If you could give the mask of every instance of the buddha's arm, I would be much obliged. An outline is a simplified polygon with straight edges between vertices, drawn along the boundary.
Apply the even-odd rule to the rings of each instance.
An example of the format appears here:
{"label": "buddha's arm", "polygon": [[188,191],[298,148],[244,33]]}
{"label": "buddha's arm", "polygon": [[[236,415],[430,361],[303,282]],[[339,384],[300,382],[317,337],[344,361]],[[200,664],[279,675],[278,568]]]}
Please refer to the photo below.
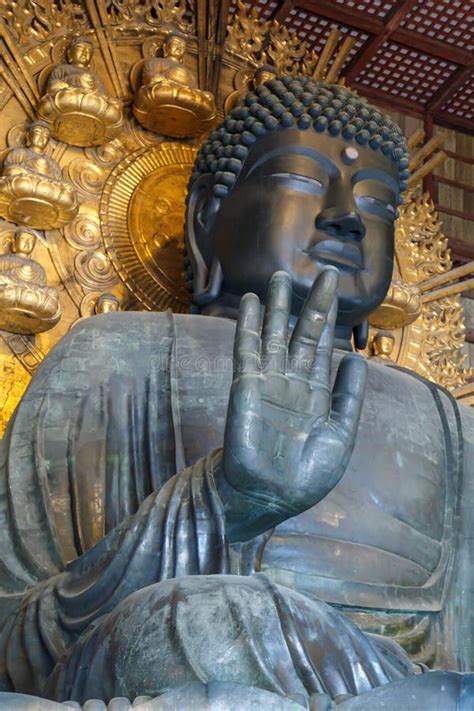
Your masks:
{"label": "buddha's arm", "polygon": [[60,65],[53,70],[48,81],[48,93],[54,94],[61,89],[74,88],[78,88],[87,91],[94,91],[103,92],[104,88],[99,78],[94,76],[91,72],[85,70],[79,71],[69,65]]}
{"label": "buddha's arm", "polygon": [[[66,571],[18,596],[16,611],[7,615],[0,633],[0,686],[26,693],[34,693],[40,690],[57,660],[75,641],[80,633],[102,615],[112,610],[131,593],[159,581],[189,575],[229,573],[228,554],[224,510],[216,489],[213,474],[222,456],[217,450],[172,478],[159,491],[152,494],[144,501],[135,515],[127,519],[114,529],[98,544],[68,566]],[[12,602],[3,599],[3,608]],[[6,678],[1,679],[3,669]]]}
{"label": "buddha's arm", "polygon": [[7,155],[4,160],[3,167],[3,175],[8,176],[12,176],[22,174],[24,174],[25,170],[22,165],[27,162],[27,157],[23,149],[20,148],[11,150]]}
{"label": "buddha's arm", "polygon": [[61,89],[65,89],[71,87],[70,74],[70,70],[68,69],[68,65],[59,65],[53,69],[49,77],[47,88],[47,93],[53,94]]}
{"label": "buddha's arm", "polygon": [[168,80],[164,73],[165,67],[162,59],[151,59],[146,62],[143,68],[142,72],[141,81],[143,85],[154,84],[159,83],[163,81],[168,81]]}
{"label": "buddha's arm", "polygon": [[61,169],[58,163],[54,160],[48,157],[47,158],[47,175],[52,178],[60,182],[63,181],[63,177]]}

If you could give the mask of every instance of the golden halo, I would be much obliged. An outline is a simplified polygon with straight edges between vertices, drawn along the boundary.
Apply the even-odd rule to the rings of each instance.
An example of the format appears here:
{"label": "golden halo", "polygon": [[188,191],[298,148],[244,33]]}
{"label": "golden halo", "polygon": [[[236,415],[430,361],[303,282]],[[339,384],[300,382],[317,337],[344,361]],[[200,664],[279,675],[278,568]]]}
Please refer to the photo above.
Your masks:
{"label": "golden halo", "polygon": [[196,153],[196,147],[166,142],[153,147],[142,148],[136,151],[117,164],[107,179],[101,198],[100,213],[105,248],[119,277],[136,298],[148,310],[161,310],[170,308],[178,312],[186,312],[189,307],[189,299],[182,274],[183,263],[185,201],[188,183]]}

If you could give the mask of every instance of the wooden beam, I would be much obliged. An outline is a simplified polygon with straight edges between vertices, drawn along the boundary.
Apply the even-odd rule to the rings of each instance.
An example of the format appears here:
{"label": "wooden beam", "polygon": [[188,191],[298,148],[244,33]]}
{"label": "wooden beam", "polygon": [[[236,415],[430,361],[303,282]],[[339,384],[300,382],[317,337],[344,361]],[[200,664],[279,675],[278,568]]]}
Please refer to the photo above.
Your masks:
{"label": "wooden beam", "polygon": [[274,20],[282,25],[286,19],[295,5],[297,0],[280,0],[277,6],[273,11],[268,18],[268,20],[272,21]]}
{"label": "wooden beam", "polygon": [[464,277],[470,277],[474,276],[474,261],[467,262],[468,263],[456,268],[450,270],[441,274],[438,274],[419,283],[420,292],[422,293],[436,289],[443,285],[459,281]]}
{"label": "wooden beam", "polygon": [[[433,136],[433,120],[432,116],[428,115],[424,119],[424,133],[427,140],[428,138],[428,142],[432,140]],[[426,191],[435,199],[434,187],[433,180],[433,175],[434,174],[430,173],[423,178],[423,190]]]}
{"label": "wooden beam", "polygon": [[449,98],[453,96],[472,74],[474,70],[474,59],[472,59],[468,66],[458,68],[451,77],[446,80],[440,88],[431,98],[426,105],[426,113],[434,115],[442,108]]}
{"label": "wooden beam", "polygon": [[474,260],[474,244],[470,244],[466,241],[458,238],[452,237],[446,235],[448,241],[448,245],[451,251],[451,256],[454,258],[458,258],[461,260],[471,261]]}
{"label": "wooden beam", "polygon": [[344,75],[348,83],[357,76],[379,49],[391,36],[398,27],[403,19],[412,9],[419,0],[398,0],[383,22],[383,30],[377,35],[366,41],[345,69]]}
{"label": "wooden beam", "polygon": [[389,94],[357,82],[351,82],[351,88],[355,90],[360,94],[370,99],[374,103],[388,110],[395,110],[417,118],[423,118],[423,106],[410,100],[395,95]]}
{"label": "wooden beam", "polygon": [[426,36],[426,35],[400,28],[391,35],[391,40],[407,47],[413,49],[429,54],[449,62],[463,66],[468,65],[472,58],[471,52]]}
{"label": "wooden beam", "polygon": [[[369,99],[371,102],[388,111],[398,111],[412,117],[424,120],[425,115],[423,105],[398,96],[389,94],[362,84],[353,81],[350,86],[361,95]],[[440,126],[472,135],[474,135],[474,126],[472,120],[447,114],[437,114],[434,118],[434,123]],[[453,157],[447,150],[448,157]]]}
{"label": "wooden beam", "polygon": [[435,117],[435,123],[440,126],[457,131],[459,131],[469,135],[474,135],[474,127],[472,119],[456,116],[445,112],[443,113],[438,113]]}
{"label": "wooden beam", "polygon": [[296,4],[298,8],[308,11],[314,14],[349,26],[363,31],[367,33],[376,35],[383,31],[384,26],[381,21],[367,14],[348,8],[341,4],[327,0],[297,0]]}
{"label": "wooden beam", "polygon": [[464,213],[458,210],[443,205],[437,204],[435,206],[438,211],[444,214],[447,214],[458,218],[464,220],[470,221],[474,221],[474,213]]}
{"label": "wooden beam", "polygon": [[469,184],[460,182],[446,177],[437,175],[432,175],[434,182],[446,184],[455,188],[471,192],[474,192],[474,185]]}
{"label": "wooden beam", "polygon": [[451,296],[460,295],[465,292],[472,290],[474,287],[474,277],[457,283],[444,286],[434,291],[422,294],[421,298],[422,304]]}
{"label": "wooden beam", "polygon": [[453,159],[453,160],[470,164],[474,164],[474,157],[468,156],[455,152],[446,149],[445,151],[448,157]]}
{"label": "wooden beam", "polygon": [[221,0],[218,6],[218,15],[216,29],[216,38],[214,50],[214,58],[211,81],[211,92],[217,97],[224,49],[226,36],[230,4],[230,0]]}
{"label": "wooden beam", "polygon": [[[371,35],[379,35],[383,32],[385,27],[384,22],[367,14],[327,0],[296,0],[296,6],[319,16],[347,25],[352,28],[360,30]],[[395,29],[391,35],[390,39],[409,48],[424,52],[453,63],[463,66],[468,65],[472,59],[472,55],[470,51],[459,48],[454,45],[449,45],[425,35],[399,27]]]}

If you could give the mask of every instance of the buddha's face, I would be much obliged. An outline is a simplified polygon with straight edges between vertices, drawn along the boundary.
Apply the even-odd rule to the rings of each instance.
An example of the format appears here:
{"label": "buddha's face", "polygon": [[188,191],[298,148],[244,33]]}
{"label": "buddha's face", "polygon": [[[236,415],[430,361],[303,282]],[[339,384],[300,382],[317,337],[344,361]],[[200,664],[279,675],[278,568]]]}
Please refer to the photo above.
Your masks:
{"label": "buddha's face", "polygon": [[338,323],[352,326],[362,322],[383,300],[391,282],[394,247],[394,222],[399,194],[397,165],[379,151],[312,130],[287,129],[273,132],[258,140],[249,152],[238,178],[229,195],[223,198],[209,227],[210,250],[220,261],[223,274],[223,292],[240,296],[251,290],[264,299],[270,277],[276,270],[285,270],[291,275],[293,286],[293,313],[297,314],[315,278],[325,265],[335,265],[340,271]]}
{"label": "buddha's face", "polygon": [[34,235],[27,232],[19,232],[15,234],[13,242],[13,251],[16,253],[27,255],[31,254],[35,246],[36,239]]}
{"label": "buddha's face", "polygon": [[388,356],[392,353],[394,345],[394,338],[389,335],[384,335],[378,334],[374,339],[374,351],[376,355]]}
{"label": "buddha's face", "polygon": [[39,125],[34,125],[29,129],[28,136],[28,144],[33,147],[39,150],[39,151],[43,151],[47,146],[49,141],[50,135],[49,129],[45,126]]}
{"label": "buddha's face", "polygon": [[182,60],[185,54],[186,48],[186,42],[182,38],[176,37],[171,37],[165,44],[163,48],[163,53],[165,57],[170,57],[178,61]]}
{"label": "buddha's face", "polygon": [[85,41],[80,41],[73,45],[69,50],[69,59],[71,63],[77,65],[77,66],[88,67],[90,63],[92,58],[92,54],[93,50],[91,44]]}
{"label": "buddha's face", "polygon": [[103,295],[98,301],[95,309],[97,314],[103,314],[108,313],[115,312],[119,311],[119,303],[117,299],[112,295]]}

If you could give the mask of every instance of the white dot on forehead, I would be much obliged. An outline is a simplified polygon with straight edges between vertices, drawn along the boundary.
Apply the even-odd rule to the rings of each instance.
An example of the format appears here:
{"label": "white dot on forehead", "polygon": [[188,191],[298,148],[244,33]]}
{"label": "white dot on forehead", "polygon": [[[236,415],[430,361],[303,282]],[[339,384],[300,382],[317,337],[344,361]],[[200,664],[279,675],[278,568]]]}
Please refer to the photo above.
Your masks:
{"label": "white dot on forehead", "polygon": [[355,147],[349,146],[344,149],[341,153],[341,161],[347,165],[352,165],[357,159],[359,157],[359,153]]}

